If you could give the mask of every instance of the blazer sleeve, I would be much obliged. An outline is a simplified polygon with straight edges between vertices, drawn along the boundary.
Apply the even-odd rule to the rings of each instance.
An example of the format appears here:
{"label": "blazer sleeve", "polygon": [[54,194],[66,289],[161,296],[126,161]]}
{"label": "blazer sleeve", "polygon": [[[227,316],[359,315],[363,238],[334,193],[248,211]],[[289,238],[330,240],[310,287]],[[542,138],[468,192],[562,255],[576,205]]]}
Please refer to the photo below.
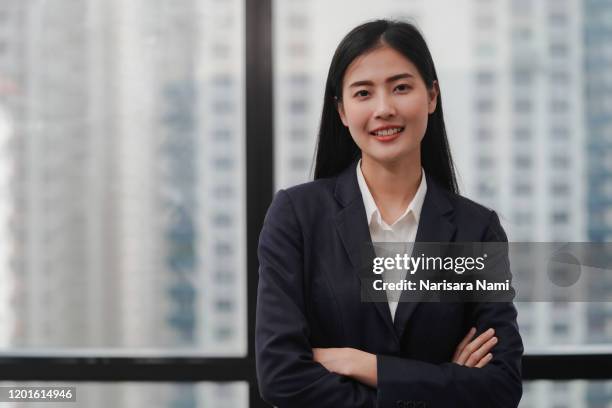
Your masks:
{"label": "blazer sleeve", "polygon": [[303,286],[304,264],[303,255],[304,237],[288,193],[281,190],[275,197],[267,213],[259,239],[258,256],[260,260],[255,335],[256,369],[260,393],[264,400],[279,407],[374,407],[376,403],[376,391],[356,381],[330,372],[320,364],[313,360],[309,326],[305,314],[305,302]]}
{"label": "blazer sleeve", "polygon": [[[411,401],[415,406],[442,407],[517,407],[522,395],[521,358],[524,351],[516,320],[517,312],[512,302],[482,302],[466,304],[466,308],[471,312],[470,318],[480,333],[490,328],[494,328],[499,341],[492,351],[493,359],[484,368],[470,368],[452,363],[434,364],[393,356],[377,355],[378,382],[378,403],[380,407],[388,407],[409,406]],[[493,211],[488,228],[482,241],[487,242],[499,241],[507,243],[507,237],[500,224],[498,216]],[[506,254],[504,261],[509,272],[509,262]]]}

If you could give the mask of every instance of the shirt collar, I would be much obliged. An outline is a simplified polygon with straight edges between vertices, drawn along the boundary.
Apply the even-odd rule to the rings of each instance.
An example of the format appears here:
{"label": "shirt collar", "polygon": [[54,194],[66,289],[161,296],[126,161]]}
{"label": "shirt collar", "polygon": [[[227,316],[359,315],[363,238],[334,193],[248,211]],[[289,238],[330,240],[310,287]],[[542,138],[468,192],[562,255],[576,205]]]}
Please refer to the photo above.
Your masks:
{"label": "shirt collar", "polygon": [[[363,200],[369,226],[372,221],[372,217],[376,215],[378,218],[379,223],[384,222],[380,216],[380,212],[377,207],[375,202],[363,175],[361,168],[361,158],[357,164],[356,168],[358,184]],[[427,189],[426,179],[424,169],[421,167],[421,180],[418,188],[412,200],[402,215],[395,221],[397,222],[403,219],[412,210],[417,225],[418,225]]]}

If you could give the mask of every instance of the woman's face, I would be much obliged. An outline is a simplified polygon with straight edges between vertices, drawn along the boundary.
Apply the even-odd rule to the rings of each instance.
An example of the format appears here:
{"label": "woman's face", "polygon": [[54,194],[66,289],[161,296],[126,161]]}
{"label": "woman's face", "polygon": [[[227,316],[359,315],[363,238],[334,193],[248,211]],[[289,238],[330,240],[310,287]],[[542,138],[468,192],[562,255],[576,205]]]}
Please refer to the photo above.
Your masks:
{"label": "woman's face", "polygon": [[349,65],[344,75],[342,87],[342,98],[338,105],[338,111],[344,125],[348,127],[352,137],[362,152],[364,159],[372,159],[378,162],[391,164],[401,160],[420,160],[420,144],[427,127],[428,115],[435,111],[438,92],[437,82],[429,91],[414,64],[400,53],[385,45],[360,56]]}

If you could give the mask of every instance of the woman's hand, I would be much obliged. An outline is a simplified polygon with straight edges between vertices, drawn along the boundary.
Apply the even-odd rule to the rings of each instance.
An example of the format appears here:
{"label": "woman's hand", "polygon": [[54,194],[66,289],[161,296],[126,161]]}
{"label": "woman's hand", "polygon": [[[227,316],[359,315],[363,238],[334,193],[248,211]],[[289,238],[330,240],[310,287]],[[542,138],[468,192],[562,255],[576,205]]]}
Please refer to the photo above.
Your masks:
{"label": "woman's hand", "polygon": [[345,376],[349,376],[351,372],[351,367],[353,360],[353,348],[313,348],[313,360],[323,365],[328,371]]}
{"label": "woman's hand", "polygon": [[[377,360],[376,355],[360,350],[352,348],[313,348],[313,360],[321,364],[329,371],[336,374],[352,378],[362,383],[377,388]],[[493,329],[488,330],[472,341],[477,329],[472,328],[458,346],[452,360],[455,363],[463,366],[481,368],[491,361],[493,355],[489,352],[497,342]]]}
{"label": "woman's hand", "polygon": [[352,348],[313,348],[313,360],[323,365],[329,371],[344,376],[350,377],[362,383],[375,388],[377,385],[377,362],[376,355],[360,350]]}
{"label": "woman's hand", "polygon": [[482,368],[492,360],[492,354],[488,352],[497,344],[497,337],[494,337],[494,329],[489,329],[483,333],[474,340],[472,340],[476,332],[476,328],[472,328],[458,346],[451,362],[468,367]]}

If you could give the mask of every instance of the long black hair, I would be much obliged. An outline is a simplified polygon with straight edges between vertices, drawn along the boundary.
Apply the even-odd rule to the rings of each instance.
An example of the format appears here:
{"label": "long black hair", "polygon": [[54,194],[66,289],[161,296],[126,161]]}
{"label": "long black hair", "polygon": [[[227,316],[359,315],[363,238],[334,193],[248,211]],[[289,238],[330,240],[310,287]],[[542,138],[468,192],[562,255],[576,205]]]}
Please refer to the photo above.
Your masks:
{"label": "long black hair", "polygon": [[[329,68],[316,150],[314,178],[318,179],[337,175],[361,155],[361,151],[352,138],[348,129],[343,124],[337,110],[337,103],[342,100],[342,81],[347,68],[356,57],[383,45],[387,45],[402,54],[416,66],[428,89],[432,89],[434,81],[439,81],[431,55],[423,36],[415,26],[406,22],[387,20],[375,20],[356,27],[345,36],[336,49]],[[424,137],[421,143],[421,164],[427,174],[449,191],[458,193],[455,171],[447,139],[444,122],[441,97],[439,92],[435,111],[430,115]]]}

